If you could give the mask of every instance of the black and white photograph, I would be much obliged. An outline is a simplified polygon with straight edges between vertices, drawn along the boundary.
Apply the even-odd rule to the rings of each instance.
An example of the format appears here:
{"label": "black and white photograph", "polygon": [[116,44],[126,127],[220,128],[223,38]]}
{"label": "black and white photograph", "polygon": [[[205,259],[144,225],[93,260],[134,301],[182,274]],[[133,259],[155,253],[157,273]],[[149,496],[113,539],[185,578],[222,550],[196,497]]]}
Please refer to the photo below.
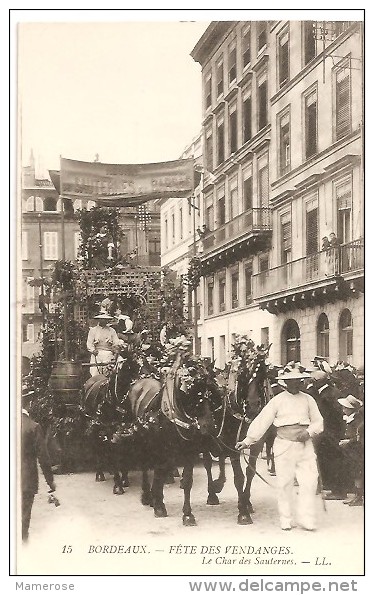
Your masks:
{"label": "black and white photograph", "polygon": [[[264,590],[263,577],[343,577],[354,591],[350,577],[364,576],[365,493],[364,298],[364,10],[209,10],[133,11],[71,10],[18,11],[12,17],[16,66],[16,101],[17,151],[15,205],[16,348],[17,368],[14,380],[16,511],[12,518],[15,552],[13,575],[36,576],[203,576],[243,577],[226,590]],[[210,589],[190,580],[188,591]]]}

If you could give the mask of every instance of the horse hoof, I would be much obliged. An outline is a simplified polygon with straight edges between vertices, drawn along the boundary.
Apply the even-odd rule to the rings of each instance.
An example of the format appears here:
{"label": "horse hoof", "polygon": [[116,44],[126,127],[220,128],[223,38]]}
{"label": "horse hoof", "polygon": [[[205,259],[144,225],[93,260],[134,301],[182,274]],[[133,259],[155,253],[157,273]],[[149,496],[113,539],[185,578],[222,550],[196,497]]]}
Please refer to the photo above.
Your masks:
{"label": "horse hoof", "polygon": [[95,481],[97,482],[101,482],[105,481],[105,477],[104,474],[100,473],[97,473],[96,476]]}
{"label": "horse hoof", "polygon": [[239,513],[238,515],[238,519],[237,523],[240,525],[246,525],[253,524],[250,514],[245,514]]}
{"label": "horse hoof", "polygon": [[152,504],[152,500],[151,495],[146,493],[142,493],[141,499],[141,503],[145,506],[151,506]]}
{"label": "horse hoof", "polygon": [[122,487],[125,488],[129,487],[130,485],[129,480],[127,479],[123,480],[122,481]]}
{"label": "horse hoof", "polygon": [[213,494],[209,494],[207,500],[207,504],[210,505],[219,505],[220,503],[219,499],[215,493]]}
{"label": "horse hoof", "polygon": [[248,512],[249,514],[253,514],[255,512],[253,507],[250,501],[248,504]]}
{"label": "horse hoof", "polygon": [[114,486],[113,489],[113,494],[118,495],[123,495],[125,493],[123,488],[120,486]]}
{"label": "horse hoof", "polygon": [[168,515],[166,509],[167,508],[163,505],[159,507],[154,507],[154,516],[158,518],[160,518],[167,517]]}
{"label": "horse hoof", "polygon": [[196,520],[193,514],[189,514],[191,515],[183,515],[183,525],[186,526],[195,526],[197,525]]}

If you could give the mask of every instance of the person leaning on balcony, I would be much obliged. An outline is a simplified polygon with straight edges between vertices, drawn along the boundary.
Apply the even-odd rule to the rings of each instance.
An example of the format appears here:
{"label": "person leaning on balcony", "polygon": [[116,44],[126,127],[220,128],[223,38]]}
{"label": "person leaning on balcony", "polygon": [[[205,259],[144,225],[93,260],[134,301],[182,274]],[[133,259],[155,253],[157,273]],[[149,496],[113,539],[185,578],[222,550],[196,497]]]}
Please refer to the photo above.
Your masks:
{"label": "person leaning on balcony", "polygon": [[311,437],[320,434],[323,430],[323,419],[314,398],[301,391],[303,379],[310,377],[308,373],[302,372],[300,367],[294,364],[286,367],[276,379],[286,389],[274,396],[250,425],[245,439],[235,445],[238,450],[243,450],[260,440],[264,434],[273,423],[276,428],[277,432],[273,448],[277,479],[277,488],[278,506],[281,528],[288,531],[293,527],[292,508],[293,491],[295,476],[299,485],[298,506],[298,522],[303,529],[311,531],[316,530],[316,494],[318,479],[318,471],[316,455]]}
{"label": "person leaning on balcony", "polygon": [[101,311],[99,315],[95,316],[93,320],[97,320],[97,326],[90,328],[87,340],[87,349],[91,354],[90,365],[91,363],[90,369],[91,377],[101,373],[105,370],[105,367],[98,368],[96,364],[106,364],[112,361],[117,348],[120,346],[120,341],[116,332],[113,328],[108,326],[108,324],[112,319],[112,317],[104,311]]}

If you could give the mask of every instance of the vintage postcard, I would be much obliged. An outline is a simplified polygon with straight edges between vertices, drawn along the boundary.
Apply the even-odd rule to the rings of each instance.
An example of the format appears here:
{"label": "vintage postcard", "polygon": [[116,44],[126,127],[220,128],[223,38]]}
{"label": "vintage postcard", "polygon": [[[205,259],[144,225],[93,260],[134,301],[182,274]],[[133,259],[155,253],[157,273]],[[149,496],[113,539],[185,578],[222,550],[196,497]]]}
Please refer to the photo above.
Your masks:
{"label": "vintage postcard", "polygon": [[[113,11],[55,11],[15,11],[11,18],[17,53],[17,168],[16,172],[17,304],[17,514],[14,523],[15,558],[13,572],[24,589],[39,576],[233,576],[228,590],[272,590],[263,582],[273,577],[273,590],[281,590],[284,578],[307,576],[323,590],[355,590],[354,577],[364,576],[364,10],[252,11]],[[206,586],[189,582],[189,590],[207,590]],[[337,588],[322,581],[335,576]]]}

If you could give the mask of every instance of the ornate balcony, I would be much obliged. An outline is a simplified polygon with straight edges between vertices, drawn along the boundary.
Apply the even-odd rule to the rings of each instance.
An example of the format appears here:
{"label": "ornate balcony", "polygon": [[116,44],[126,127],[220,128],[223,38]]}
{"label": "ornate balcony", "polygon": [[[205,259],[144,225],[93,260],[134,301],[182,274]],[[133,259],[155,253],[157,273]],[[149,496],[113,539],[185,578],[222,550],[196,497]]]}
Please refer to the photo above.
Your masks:
{"label": "ornate balcony", "polygon": [[201,258],[203,266],[206,271],[215,269],[222,265],[222,259],[226,262],[233,261],[246,255],[253,254],[266,248],[271,237],[271,208],[254,208],[243,213],[216,229],[207,233],[202,239],[202,251]]}
{"label": "ornate balcony", "polygon": [[358,296],[358,292],[363,292],[364,244],[363,238],[352,242],[307,256],[257,274],[253,276],[253,297],[259,302],[261,307],[273,313],[325,303],[346,296]]}

